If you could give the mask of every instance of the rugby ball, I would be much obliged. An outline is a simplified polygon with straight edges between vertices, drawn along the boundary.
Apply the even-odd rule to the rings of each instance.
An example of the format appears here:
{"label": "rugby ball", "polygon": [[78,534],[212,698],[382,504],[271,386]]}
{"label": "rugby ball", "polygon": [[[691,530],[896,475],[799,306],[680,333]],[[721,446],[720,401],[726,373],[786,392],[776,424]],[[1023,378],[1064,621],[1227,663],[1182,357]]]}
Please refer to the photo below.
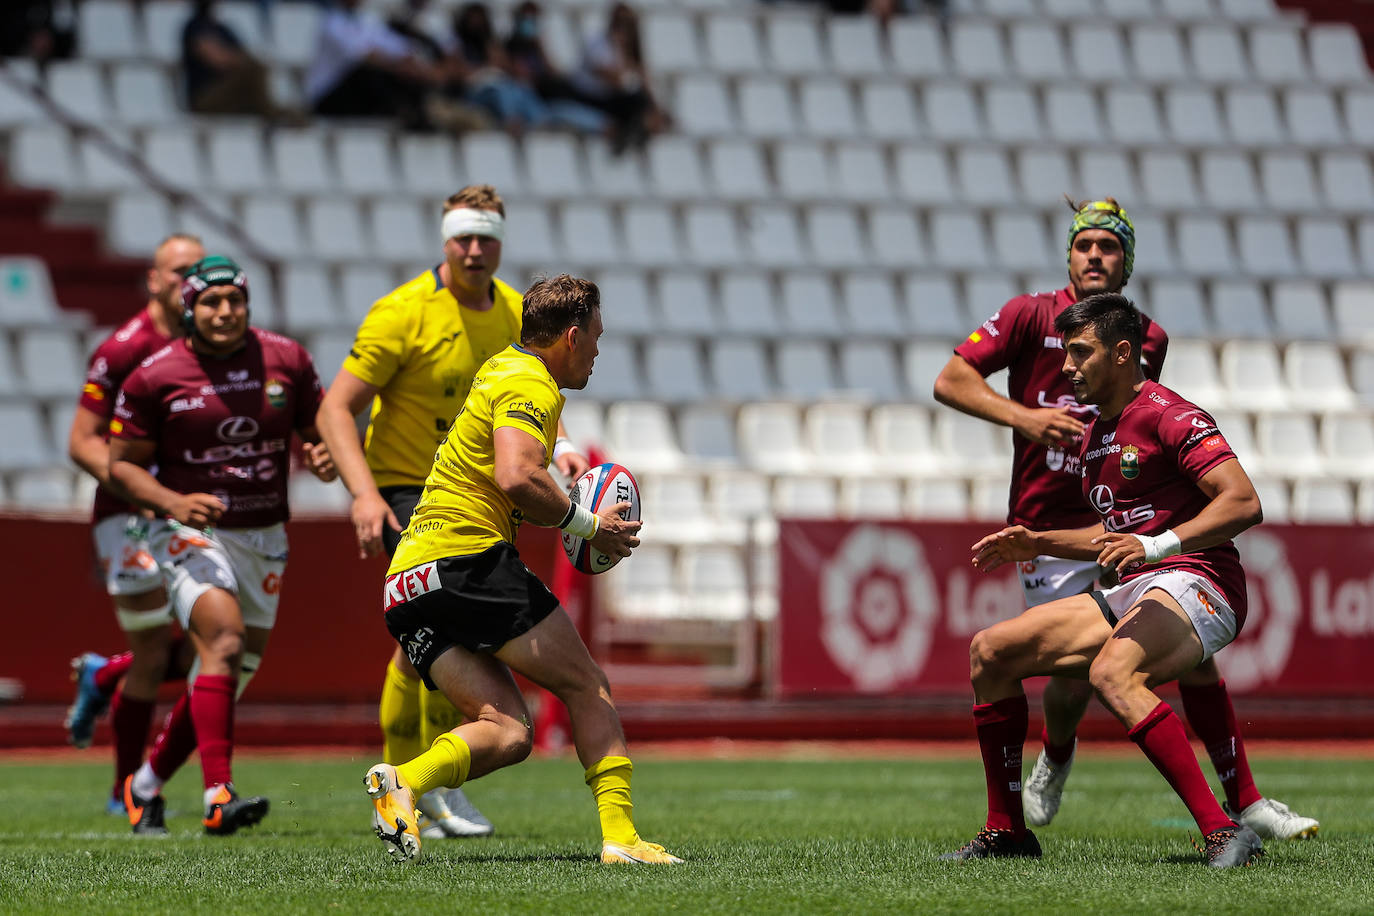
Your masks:
{"label": "rugby ball", "polygon": [[[640,494],[636,480],[628,470],[619,464],[608,462],[591,468],[577,480],[570,494],[571,500],[599,516],[605,508],[624,502],[631,504],[621,514],[622,519],[636,521],[640,519]],[[566,554],[575,568],[586,574],[602,573],[616,565],[622,557],[603,554],[594,548],[584,539],[565,531],[562,535],[562,541]]]}

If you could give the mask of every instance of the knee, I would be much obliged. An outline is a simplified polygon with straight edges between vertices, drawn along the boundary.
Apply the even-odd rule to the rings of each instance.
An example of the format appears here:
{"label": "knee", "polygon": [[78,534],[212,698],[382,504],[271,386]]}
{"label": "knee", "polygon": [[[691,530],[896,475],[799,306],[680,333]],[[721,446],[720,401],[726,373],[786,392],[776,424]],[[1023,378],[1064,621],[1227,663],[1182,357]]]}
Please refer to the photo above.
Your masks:
{"label": "knee", "polygon": [[233,665],[238,663],[242,657],[245,646],[245,640],[242,628],[224,627],[207,636],[205,644],[207,654],[215,660]]}
{"label": "knee", "polygon": [[500,738],[499,749],[502,766],[510,766],[524,761],[531,753],[533,746],[532,728],[523,720],[508,718],[503,722]]}
{"label": "knee", "polygon": [[1127,689],[1134,673],[1129,667],[1119,662],[1107,653],[1102,653],[1094,660],[1089,671],[1089,682],[1095,692],[1109,705]]}
{"label": "knee", "polygon": [[1010,645],[1000,636],[995,627],[979,631],[970,643],[970,676],[973,681],[989,677],[1004,677],[1013,675],[1011,662],[1013,657]]}

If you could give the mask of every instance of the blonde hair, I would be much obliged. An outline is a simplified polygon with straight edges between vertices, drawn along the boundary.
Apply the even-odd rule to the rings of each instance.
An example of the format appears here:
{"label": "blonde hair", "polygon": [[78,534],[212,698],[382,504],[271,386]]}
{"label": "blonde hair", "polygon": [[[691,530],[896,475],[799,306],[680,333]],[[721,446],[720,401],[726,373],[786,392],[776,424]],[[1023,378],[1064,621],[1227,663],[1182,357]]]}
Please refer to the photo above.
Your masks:
{"label": "blonde hair", "polygon": [[446,199],[442,212],[446,213],[455,209],[466,208],[482,210],[494,210],[505,218],[504,201],[494,187],[488,184],[467,185]]}

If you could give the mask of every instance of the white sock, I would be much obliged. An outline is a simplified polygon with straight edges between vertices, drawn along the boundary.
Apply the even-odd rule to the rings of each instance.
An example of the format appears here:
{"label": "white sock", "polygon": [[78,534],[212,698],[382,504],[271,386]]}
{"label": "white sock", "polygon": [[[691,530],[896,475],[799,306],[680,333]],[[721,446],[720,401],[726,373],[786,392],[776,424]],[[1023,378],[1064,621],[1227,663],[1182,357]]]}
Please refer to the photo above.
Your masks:
{"label": "white sock", "polygon": [[160,794],[163,783],[154,772],[149,762],[145,761],[135,773],[132,780],[132,787],[134,794],[141,798],[148,799]]}
{"label": "white sock", "polygon": [[215,801],[215,796],[219,793],[220,788],[227,784],[216,784],[204,790],[203,796],[205,809],[209,812],[211,804]]}

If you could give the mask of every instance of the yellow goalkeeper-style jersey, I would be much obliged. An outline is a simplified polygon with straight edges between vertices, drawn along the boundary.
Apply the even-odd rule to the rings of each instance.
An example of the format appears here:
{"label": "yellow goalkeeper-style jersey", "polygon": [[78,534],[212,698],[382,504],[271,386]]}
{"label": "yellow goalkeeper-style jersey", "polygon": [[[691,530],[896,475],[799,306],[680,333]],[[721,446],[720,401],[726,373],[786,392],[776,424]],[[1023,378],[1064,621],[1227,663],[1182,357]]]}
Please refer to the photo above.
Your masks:
{"label": "yellow goalkeeper-style jersey", "polygon": [[411,280],[375,302],[361,324],[343,368],[361,380],[379,389],[371,410],[365,445],[368,466],[378,487],[423,484],[430,469],[436,444],[442,442],[454,417],[462,406],[478,369],[492,356],[521,338],[522,294],[497,278],[493,282],[494,307],[484,312],[462,307],[440,279],[437,267]]}
{"label": "yellow goalkeeper-style jersey", "polygon": [[396,549],[389,572],[398,572],[435,559],[476,554],[502,541],[513,543],[523,514],[494,481],[495,429],[512,426],[536,437],[551,456],[565,399],[542,361],[536,355],[514,344],[484,363],[472,385],[466,401],[436,453],[422,496]]}

